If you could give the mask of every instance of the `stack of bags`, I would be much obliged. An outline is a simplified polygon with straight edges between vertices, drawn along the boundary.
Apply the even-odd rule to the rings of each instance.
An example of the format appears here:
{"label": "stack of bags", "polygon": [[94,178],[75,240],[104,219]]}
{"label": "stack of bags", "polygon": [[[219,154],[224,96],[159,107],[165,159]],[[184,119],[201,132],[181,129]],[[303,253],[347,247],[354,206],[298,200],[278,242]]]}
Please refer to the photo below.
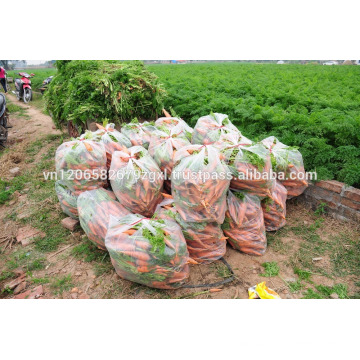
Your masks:
{"label": "stack of bags", "polygon": [[91,241],[99,248],[108,251],[116,271],[123,278],[156,288],[169,289],[182,286],[189,276],[189,264],[209,263],[224,256],[227,242],[235,249],[250,255],[263,255],[266,250],[266,231],[276,231],[286,224],[286,199],[301,194],[307,186],[306,181],[286,178],[278,181],[271,176],[272,170],[279,174],[283,172],[302,178],[304,171],[301,154],[294,148],[285,146],[272,136],[259,143],[254,143],[241,134],[225,114],[211,114],[199,119],[193,130],[182,119],[171,117],[160,118],[155,123],[134,121],[123,126],[120,132],[115,129],[113,124],[98,125],[98,131],[86,133],[75,140],[62,144],[56,152],[56,168],[61,179],[55,185],[62,210],[71,217],[79,217],[81,226]]}

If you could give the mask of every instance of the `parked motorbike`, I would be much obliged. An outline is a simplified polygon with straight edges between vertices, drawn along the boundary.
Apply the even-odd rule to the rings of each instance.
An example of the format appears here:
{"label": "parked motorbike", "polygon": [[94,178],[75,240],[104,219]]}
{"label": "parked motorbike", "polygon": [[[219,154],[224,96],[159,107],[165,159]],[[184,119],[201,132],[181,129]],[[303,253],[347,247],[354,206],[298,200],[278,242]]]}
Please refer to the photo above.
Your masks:
{"label": "parked motorbike", "polygon": [[30,75],[24,72],[19,73],[22,79],[16,78],[14,82],[15,84],[15,91],[12,91],[16,96],[18,100],[19,100],[23,99],[24,103],[29,103],[32,99],[32,95],[31,82],[30,78],[36,75],[34,73],[30,74]]}
{"label": "parked motorbike", "polygon": [[53,79],[53,76],[51,76],[47,78],[43,81],[41,88],[39,89],[42,95],[44,93],[52,79]]}
{"label": "parked motorbike", "polygon": [[8,112],[6,108],[6,99],[4,94],[0,93],[0,148],[5,148],[5,144],[7,140],[8,134],[8,130],[6,130],[12,126],[9,125],[8,118]]}

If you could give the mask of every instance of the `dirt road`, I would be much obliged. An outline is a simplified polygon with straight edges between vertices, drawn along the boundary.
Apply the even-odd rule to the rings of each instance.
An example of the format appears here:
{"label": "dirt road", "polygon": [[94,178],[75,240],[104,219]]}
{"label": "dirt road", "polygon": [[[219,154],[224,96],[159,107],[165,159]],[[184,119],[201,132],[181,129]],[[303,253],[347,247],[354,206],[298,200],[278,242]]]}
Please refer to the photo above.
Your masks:
{"label": "dirt road", "polygon": [[[360,251],[359,246],[360,232],[355,226],[338,222],[322,214],[316,214],[293,201],[288,203],[287,214],[287,225],[280,231],[268,234],[268,250],[263,257],[248,256],[228,247],[225,258],[234,271],[236,279],[216,292],[209,292],[207,288],[174,290],[170,291],[152,289],[120,279],[112,268],[108,255],[94,248],[79,226],[73,233],[65,229],[59,224],[65,216],[61,211],[54,189],[54,182],[45,181],[41,172],[54,170],[54,152],[62,141],[61,132],[54,128],[51,118],[32,106],[18,102],[11,94],[9,100],[23,109],[11,115],[12,127],[9,138],[9,148],[0,155],[0,226],[2,230],[0,237],[0,281],[1,297],[11,298],[26,293],[31,297],[52,298],[229,298],[248,298],[248,288],[263,281],[283,298],[319,298],[359,296],[360,275],[359,268]],[[190,284],[205,284],[224,280],[230,275],[223,263],[217,262],[209,265],[191,265]],[[27,244],[23,245],[15,240],[21,231],[29,231],[29,227],[39,233]],[[270,272],[264,268],[263,263],[271,263],[276,271]],[[14,177],[8,170],[19,167],[19,174]],[[13,286],[19,280],[19,285]]]}
{"label": "dirt road", "polygon": [[13,127],[9,132],[9,145],[15,142],[19,139],[23,139],[26,141],[33,141],[42,137],[48,134],[60,134],[59,130],[55,130],[54,124],[50,116],[46,115],[36,108],[32,106],[17,100],[16,96],[11,94],[7,94],[7,101],[12,103],[20,107],[25,110],[27,116],[23,117],[16,116],[10,116],[10,121]]}

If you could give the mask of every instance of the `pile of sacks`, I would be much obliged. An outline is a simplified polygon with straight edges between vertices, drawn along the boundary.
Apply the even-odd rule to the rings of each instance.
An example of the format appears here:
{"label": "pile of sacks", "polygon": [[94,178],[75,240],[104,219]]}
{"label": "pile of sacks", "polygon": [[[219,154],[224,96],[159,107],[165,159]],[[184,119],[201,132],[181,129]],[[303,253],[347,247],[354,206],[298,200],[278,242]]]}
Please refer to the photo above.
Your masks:
{"label": "pile of sacks", "polygon": [[[189,276],[189,264],[210,263],[224,256],[227,243],[244,254],[263,255],[267,248],[266,232],[280,229],[286,222],[286,199],[299,195],[306,189],[305,172],[301,154],[295,148],[284,145],[274,137],[269,137],[256,144],[244,136],[224,114],[212,114],[199,118],[194,130],[181,119],[168,116],[158,119],[155,123],[134,121],[123,126],[119,132],[112,124],[98,125],[98,130],[94,132],[87,131],[77,139],[64,143],[57,149],[55,159],[58,178],[55,187],[62,209],[67,215],[80,220],[80,224],[90,240],[99,248],[109,252],[112,263],[116,271],[122,278],[156,288],[169,289],[182,286]],[[277,174],[283,173],[286,177],[275,179],[272,175],[272,170]]]}

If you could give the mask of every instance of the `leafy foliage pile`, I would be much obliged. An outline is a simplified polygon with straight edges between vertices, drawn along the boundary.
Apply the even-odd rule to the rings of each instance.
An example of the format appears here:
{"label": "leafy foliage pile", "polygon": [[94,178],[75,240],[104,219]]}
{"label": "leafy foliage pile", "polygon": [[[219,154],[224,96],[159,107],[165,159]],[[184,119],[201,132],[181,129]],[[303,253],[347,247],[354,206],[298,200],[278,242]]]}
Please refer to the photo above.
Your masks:
{"label": "leafy foliage pile", "polygon": [[89,120],[101,122],[105,119],[109,119],[115,123],[121,123],[136,117],[142,119],[154,119],[161,113],[165,92],[162,88],[156,76],[145,68],[142,62],[136,61],[129,62],[109,61],[56,61],[58,72],[50,84],[45,96],[46,106],[54,121],[57,126],[70,120],[80,127]]}
{"label": "leafy foliage pile", "polygon": [[212,111],[226,114],[245,136],[256,141],[273,134],[286,145],[298,146],[303,156],[306,171],[317,171],[319,179],[334,179],[360,187],[360,67],[352,66],[280,65],[266,64],[208,63],[206,64],[189,64],[180,66],[168,65],[152,65],[148,68],[157,74],[167,90],[169,95],[165,102],[165,108],[173,107],[176,112],[191,125],[195,125],[198,118]]}

